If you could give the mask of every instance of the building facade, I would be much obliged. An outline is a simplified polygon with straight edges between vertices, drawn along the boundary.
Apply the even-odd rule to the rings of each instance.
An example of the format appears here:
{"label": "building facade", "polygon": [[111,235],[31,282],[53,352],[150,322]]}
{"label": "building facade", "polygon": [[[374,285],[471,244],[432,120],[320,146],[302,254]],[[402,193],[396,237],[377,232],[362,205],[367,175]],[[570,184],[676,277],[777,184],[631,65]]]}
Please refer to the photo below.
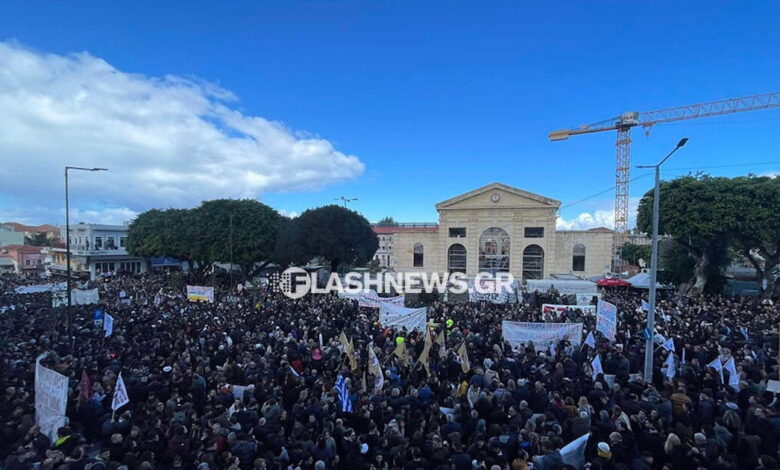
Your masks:
{"label": "building facade", "polygon": [[461,272],[470,277],[482,272],[510,272],[518,279],[536,279],[547,278],[557,274],[573,274],[584,278],[603,274],[610,271],[613,231],[606,228],[577,231],[556,231],[556,218],[561,202],[499,183],[494,183],[436,204],[440,223],[435,227],[410,228],[393,232],[392,259],[398,272]]}
{"label": "building facade", "polygon": [[374,260],[376,260],[380,269],[394,271],[397,265],[393,250],[395,235],[397,233],[408,231],[415,232],[434,232],[438,230],[438,224],[434,223],[401,223],[390,226],[373,225],[373,230],[377,236],[378,240],[378,249],[374,256]]}
{"label": "building facade", "polygon": [[5,255],[13,261],[15,265],[15,271],[19,273],[43,271],[45,267],[45,262],[46,254],[44,248],[37,246],[22,245],[6,245],[0,249],[0,253]]}
{"label": "building facade", "polygon": [[[147,262],[144,258],[132,256],[125,249],[128,227],[124,225],[80,224],[70,226],[71,268],[73,274],[80,277],[88,277],[92,279],[103,275],[117,273],[142,273],[148,270]],[[67,248],[56,247],[51,250],[52,261],[51,270],[57,273],[64,273],[67,268]],[[65,234],[64,226],[61,233]]]}
{"label": "building facade", "polygon": [[[60,239],[60,231],[58,227],[48,224],[33,226],[23,224],[15,222],[8,222],[0,224],[0,232],[4,228],[22,235],[22,244],[26,238],[32,238],[39,235],[43,235],[48,242],[53,243]],[[0,238],[2,238],[2,234],[0,233]]]}
{"label": "building facade", "polygon": [[25,236],[23,232],[19,232],[15,230],[12,226],[4,224],[0,224],[0,247],[11,245],[20,245],[24,244]]}

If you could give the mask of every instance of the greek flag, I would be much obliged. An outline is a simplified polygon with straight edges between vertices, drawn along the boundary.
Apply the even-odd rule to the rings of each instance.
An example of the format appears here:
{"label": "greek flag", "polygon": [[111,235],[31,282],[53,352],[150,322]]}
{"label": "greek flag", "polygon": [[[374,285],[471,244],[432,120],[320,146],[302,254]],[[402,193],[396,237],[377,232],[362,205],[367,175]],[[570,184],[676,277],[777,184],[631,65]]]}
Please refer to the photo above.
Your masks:
{"label": "greek flag", "polygon": [[336,381],[336,387],[342,406],[342,412],[352,412],[352,405],[347,388],[345,379],[342,374],[339,374]]}

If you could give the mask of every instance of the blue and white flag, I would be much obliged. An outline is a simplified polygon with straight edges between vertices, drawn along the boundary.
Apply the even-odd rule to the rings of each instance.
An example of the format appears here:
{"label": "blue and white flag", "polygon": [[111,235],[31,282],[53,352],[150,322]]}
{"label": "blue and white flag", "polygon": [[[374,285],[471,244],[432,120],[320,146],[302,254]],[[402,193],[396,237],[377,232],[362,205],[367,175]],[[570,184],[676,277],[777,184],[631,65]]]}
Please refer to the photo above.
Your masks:
{"label": "blue and white flag", "polygon": [[104,312],[103,323],[104,337],[107,337],[112,335],[113,329],[113,325],[114,321],[113,317],[109,314]]}
{"label": "blue and white flag", "polygon": [[735,365],[734,357],[732,355],[722,368],[729,372],[729,384],[734,390],[739,391],[739,384],[740,378]]}
{"label": "blue and white flag", "polygon": [[577,469],[583,468],[585,461],[585,451],[588,440],[590,436],[590,433],[586,433],[560,449],[560,456],[563,463]]}
{"label": "blue and white flag", "polygon": [[642,300],[642,310],[649,313],[650,307],[649,303],[644,300]]}
{"label": "blue and white flag", "polygon": [[723,366],[721,357],[720,355],[717,357],[707,365],[707,367],[711,367],[715,369],[719,372],[720,376],[721,382],[723,382]]}
{"label": "blue and white flag", "polygon": [[297,378],[300,376],[298,372],[291,366],[288,366],[292,374]]}
{"label": "blue and white flag", "polygon": [[740,327],[740,331],[741,333],[744,337],[746,341],[749,341],[749,337],[747,328],[743,327]]}
{"label": "blue and white flag", "polygon": [[664,364],[666,367],[666,377],[670,379],[675,376],[676,372],[676,365],[675,361],[674,354],[670,352]]}
{"label": "blue and white flag", "polygon": [[666,350],[671,352],[675,352],[675,347],[673,338],[669,337],[662,345],[662,347]]}
{"label": "blue and white flag", "polygon": [[596,342],[594,336],[592,332],[589,332],[585,340],[584,339],[584,344],[589,346],[590,348],[594,348],[594,350],[596,346]]}
{"label": "blue and white flag", "polygon": [[346,381],[342,374],[339,374],[336,383],[336,387],[342,407],[342,412],[352,412],[352,405],[346,384]]}
{"label": "blue and white flag", "polygon": [[603,370],[601,362],[600,355],[598,355],[592,360],[591,364],[593,371],[593,375],[592,375],[594,382],[599,374],[603,374]]}

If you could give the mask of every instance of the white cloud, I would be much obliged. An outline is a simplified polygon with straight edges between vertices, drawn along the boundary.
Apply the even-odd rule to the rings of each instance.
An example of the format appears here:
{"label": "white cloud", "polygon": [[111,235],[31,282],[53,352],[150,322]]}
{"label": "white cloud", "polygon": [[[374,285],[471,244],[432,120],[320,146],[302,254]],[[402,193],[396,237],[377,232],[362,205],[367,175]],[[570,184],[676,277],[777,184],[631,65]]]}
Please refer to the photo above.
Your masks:
{"label": "white cloud", "polygon": [[37,52],[13,42],[0,42],[0,107],[3,119],[0,128],[0,158],[6,171],[0,172],[0,194],[21,203],[13,212],[48,206],[57,211],[62,207],[63,166],[108,167],[109,173],[70,173],[72,202],[114,208],[83,213],[84,217],[105,217],[112,220],[153,207],[191,207],[203,200],[224,197],[257,197],[263,192],[313,189],[359,176],[365,168],[358,158],[337,151],[330,141],[286,128],[283,124],[240,112],[230,106],[236,99],[232,93],[213,84],[196,79],[172,76],[152,77],[122,72],[103,60],[86,53],[64,56]]}
{"label": "white cloud", "polygon": [[758,176],[768,177],[770,177],[774,178],[780,176],[780,171],[767,171],[769,172],[762,173]]}
{"label": "white cloud", "polygon": [[[556,228],[559,230],[585,230],[593,228],[604,227],[614,229],[615,224],[614,207],[614,203],[604,202],[598,203],[592,211],[581,212],[572,218],[565,218],[559,214],[556,220]],[[629,200],[628,223],[629,228],[636,227],[636,214],[639,202],[641,198],[632,196]]]}
{"label": "white cloud", "polygon": [[279,209],[278,212],[282,215],[289,218],[293,218],[297,217],[301,214],[300,213],[296,211],[289,211],[285,209]]}
{"label": "white cloud", "polygon": [[565,219],[559,215],[556,221],[556,228],[559,230],[585,230],[598,227],[614,228],[614,211],[606,210],[597,210],[593,212],[583,212],[571,219]]}

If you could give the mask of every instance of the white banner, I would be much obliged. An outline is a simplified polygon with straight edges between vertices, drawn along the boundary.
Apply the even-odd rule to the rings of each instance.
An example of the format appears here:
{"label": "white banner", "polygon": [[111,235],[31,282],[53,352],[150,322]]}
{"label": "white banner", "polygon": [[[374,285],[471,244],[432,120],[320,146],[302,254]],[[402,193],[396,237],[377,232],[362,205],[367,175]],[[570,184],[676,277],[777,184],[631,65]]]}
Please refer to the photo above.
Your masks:
{"label": "white banner", "polygon": [[400,330],[403,328],[410,332],[416,329],[422,332],[426,331],[427,315],[427,308],[414,309],[401,307],[387,302],[382,302],[380,306],[379,321],[382,326],[394,328]]}
{"label": "white banner", "polygon": [[616,337],[617,315],[617,308],[615,305],[605,301],[599,301],[598,306],[596,322],[596,330],[599,331],[612,341],[615,341]]}
{"label": "white banner", "polygon": [[60,283],[53,283],[41,284],[33,285],[21,286],[15,288],[15,294],[32,294],[53,291],[65,290],[67,287],[65,281]]}
{"label": "white banner", "polygon": [[58,373],[41,365],[42,356],[39,356],[36,362],[35,385],[35,396],[36,424],[40,426],[41,432],[49,437],[53,442],[57,437],[57,430],[65,425],[66,419],[68,384],[68,378],[64,375]]}
{"label": "white banner", "polygon": [[353,293],[342,291],[338,293],[339,297],[344,298],[352,299],[358,302],[359,307],[372,308],[380,308],[381,303],[388,303],[404,307],[405,296],[387,297],[380,297],[375,290],[362,291],[364,292]]}
{"label": "white banner", "polygon": [[[80,289],[72,289],[71,294],[71,301],[72,305],[82,305],[95,304],[99,302],[99,297],[98,288],[88,290]],[[52,291],[52,307],[58,307],[67,306],[67,293],[66,289],[61,291]]]}
{"label": "white banner", "polygon": [[568,310],[579,310],[588,315],[595,315],[596,311],[596,306],[586,305],[573,305],[551,304],[542,304],[542,314],[558,313],[562,313]]}
{"label": "white banner", "polygon": [[206,302],[214,303],[214,288],[206,286],[195,286],[187,285],[186,287],[187,297],[188,301],[195,302]]}
{"label": "white banner", "polygon": [[503,338],[511,344],[513,348],[520,345],[532,342],[537,350],[547,350],[549,346],[550,342],[557,342],[563,340],[567,340],[575,345],[579,345],[582,341],[582,335],[583,323],[548,323],[528,322],[502,321],[502,330]]}
{"label": "white banner", "polygon": [[511,284],[504,282],[500,282],[496,279],[486,278],[475,279],[469,279],[469,302],[478,302],[485,301],[498,304],[507,302],[511,294],[515,294],[516,282]]}
{"label": "white banner", "polygon": [[595,295],[597,292],[597,288],[596,284],[590,281],[582,280],[535,279],[530,279],[526,281],[526,290],[529,292],[539,291],[540,292],[545,292],[552,288],[556,289],[559,293],[564,295],[577,294],[591,294]]}

